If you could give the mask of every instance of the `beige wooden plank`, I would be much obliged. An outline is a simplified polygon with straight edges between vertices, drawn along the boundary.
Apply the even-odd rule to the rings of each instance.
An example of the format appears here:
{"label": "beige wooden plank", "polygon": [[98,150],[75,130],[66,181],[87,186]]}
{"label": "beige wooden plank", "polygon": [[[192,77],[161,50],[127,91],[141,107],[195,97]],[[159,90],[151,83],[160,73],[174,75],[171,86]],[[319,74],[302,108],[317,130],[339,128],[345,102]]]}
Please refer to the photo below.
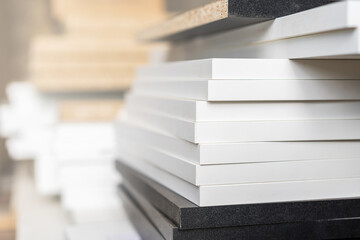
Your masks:
{"label": "beige wooden plank", "polygon": [[130,88],[133,78],[93,78],[73,79],[69,78],[65,79],[60,78],[44,79],[33,79],[31,80],[36,87],[39,91],[51,93],[64,92],[82,92],[95,91],[100,92],[105,91],[126,90]]}
{"label": "beige wooden plank", "polygon": [[83,74],[46,74],[37,77],[33,76],[30,81],[41,91],[48,92],[55,92],[92,91],[106,91],[125,90],[130,88],[132,82],[134,77],[134,73],[130,73],[112,74],[102,74],[92,75],[91,73]]}
{"label": "beige wooden plank", "polygon": [[133,76],[134,73],[138,64],[131,64],[122,62],[102,63],[104,62],[84,63],[80,62],[76,63],[65,63],[60,64],[56,63],[33,63],[31,66],[31,72],[33,76],[41,77],[44,76],[64,76],[62,77],[71,76],[77,77],[80,76],[99,76],[97,77],[118,75],[119,77],[124,76]]}
{"label": "beige wooden plank", "polygon": [[170,18],[162,23],[143,32],[139,37],[143,40],[153,41],[158,40],[183,41],[187,39],[210,34],[214,34],[218,32],[247,26],[270,20],[321,6],[327,4],[337,2],[337,0],[309,1],[299,0],[291,0],[293,1],[283,0],[272,1],[264,0],[258,0],[254,1],[248,0],[214,0],[214,2],[209,3],[183,13],[174,16]]}
{"label": "beige wooden plank", "polygon": [[148,29],[143,32],[138,37],[143,40],[152,40],[161,39],[174,34],[188,30],[211,23],[225,19],[229,17],[228,6],[228,0],[218,0],[216,1],[197,8],[174,16],[154,27]]}
{"label": "beige wooden plank", "polygon": [[142,58],[152,49],[160,45],[158,44],[140,44],[135,41],[134,37],[126,39],[122,38],[118,42],[118,39],[110,38],[102,37],[104,38],[88,38],[81,36],[73,37],[75,36],[44,36],[38,38],[33,41],[30,55],[32,57],[36,57],[43,54],[47,55],[52,54],[74,54],[72,55],[81,54],[85,54],[116,55],[121,59],[124,57],[119,56],[124,53],[126,58],[132,58],[128,55],[131,53],[137,54],[141,54]]}
{"label": "beige wooden plank", "polygon": [[15,231],[16,227],[16,220],[15,213],[12,211],[8,213],[4,213],[0,214],[0,232],[8,232]]}
{"label": "beige wooden plank", "polygon": [[32,43],[31,50],[32,52],[43,51],[67,51],[71,50],[75,51],[98,50],[103,50],[107,51],[115,49],[133,48],[142,49],[149,49],[149,45],[143,46],[136,41],[134,36],[127,38],[122,38],[121,40],[99,36],[99,37],[70,36],[70,35],[51,35],[47,36],[36,37]]}
{"label": "beige wooden plank", "polygon": [[149,52],[142,50],[116,50],[112,51],[82,51],[46,52],[42,52],[32,55],[31,60],[33,64],[51,63],[55,64],[70,63],[75,63],[79,62],[86,63],[93,63],[100,62],[104,63],[123,62],[138,64],[145,64],[149,59]]}
{"label": "beige wooden plank", "polygon": [[60,64],[56,65],[46,64],[35,66],[33,66],[31,77],[31,81],[36,85],[39,90],[44,91],[58,92],[69,91],[96,91],[121,90],[129,88],[134,77],[136,65],[126,64],[121,63],[115,64],[109,64],[100,63],[96,64]]}
{"label": "beige wooden plank", "polygon": [[140,31],[145,29],[166,19],[168,17],[164,12],[155,16],[143,18],[125,18],[121,19],[117,18],[101,18],[100,20],[97,18],[83,18],[74,16],[65,18],[62,22],[66,31],[66,33],[71,35],[76,34],[83,34],[87,35],[96,34],[104,34],[109,36],[124,35],[129,34],[133,36]]}
{"label": "beige wooden plank", "polygon": [[164,12],[164,0],[52,0],[52,7],[54,15],[58,17],[76,16],[91,17],[130,17],[137,18],[135,17],[155,16],[160,13]]}
{"label": "beige wooden plank", "polygon": [[88,63],[86,62],[122,62],[142,64],[148,61],[149,52],[152,46],[146,45],[137,45],[134,40],[130,40],[125,43],[124,42],[104,39],[92,39],[80,37],[66,37],[51,36],[47,37],[42,37],[33,42],[32,49],[30,56],[30,61],[33,63],[45,63],[80,62]]}
{"label": "beige wooden plank", "polygon": [[70,100],[59,103],[59,109],[60,121],[65,122],[98,122],[113,121],[116,117],[119,111],[123,106],[123,101],[119,100],[85,100],[81,101],[77,100]]}

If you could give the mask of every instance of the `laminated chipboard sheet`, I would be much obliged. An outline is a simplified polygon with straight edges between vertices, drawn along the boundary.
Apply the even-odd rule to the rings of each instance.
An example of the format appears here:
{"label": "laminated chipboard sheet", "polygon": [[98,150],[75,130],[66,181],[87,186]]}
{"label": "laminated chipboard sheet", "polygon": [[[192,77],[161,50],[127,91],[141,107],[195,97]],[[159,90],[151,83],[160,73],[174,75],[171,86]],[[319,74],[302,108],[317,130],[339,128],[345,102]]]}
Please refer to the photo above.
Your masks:
{"label": "laminated chipboard sheet", "polygon": [[192,80],[170,81],[138,81],[134,83],[133,92],[139,94],[150,94],[158,96],[208,101],[227,101],[231,102],[238,101],[324,101],[347,100],[360,100],[360,80],[265,80],[261,80]]}
{"label": "laminated chipboard sheet", "polygon": [[315,58],[330,59],[334,58],[349,59],[359,59],[359,30],[360,22],[359,13],[360,3],[355,0],[351,1],[343,1],[283,17],[270,21],[209,36],[205,36],[199,37],[194,40],[179,42],[172,45],[168,54],[168,60],[173,61],[210,58],[210,57],[233,58],[269,58],[274,59],[278,58],[303,59]]}
{"label": "laminated chipboard sheet", "polygon": [[[181,230],[173,223],[132,189],[123,187],[119,189],[120,196],[129,207],[128,211],[138,211],[143,213],[143,219],[148,221],[153,225],[156,230],[160,232],[163,237],[168,240],[191,239],[207,240],[238,239],[272,239],[276,240],[283,239],[289,239],[287,232],[291,231],[292,235],[291,239],[295,240],[298,239],[315,239],[315,225],[308,223],[277,224],[273,225],[237,226],[239,227],[225,228],[217,228],[195,229]],[[138,225],[138,222],[133,223]]]}
{"label": "laminated chipboard sheet", "polygon": [[[309,222],[285,223],[275,224],[240,226],[229,228],[216,228],[190,229],[184,230],[180,229],[149,202],[134,188],[127,186],[122,186],[119,190],[122,198],[125,202],[127,201],[144,213],[145,216],[165,238],[170,240],[183,239],[217,239],[238,239],[239,237],[242,239],[287,239],[323,239],[334,238],[331,236],[336,236],[340,239],[345,238],[355,238],[360,236],[359,230],[354,230],[359,227],[360,222],[357,218],[349,219],[331,219]],[[289,236],[289,232],[291,232],[291,236]]]}
{"label": "laminated chipboard sheet", "polygon": [[137,231],[141,238],[141,239],[154,240],[163,240],[165,239],[162,235],[154,226],[144,214],[143,211],[138,208],[134,202],[132,202],[131,198],[119,191],[119,194],[124,203],[124,207],[129,219],[132,223],[132,224]]}
{"label": "laminated chipboard sheet", "polygon": [[279,102],[211,102],[195,100],[188,100],[179,98],[161,97],[154,95],[143,95],[131,93],[126,96],[126,104],[128,108],[137,108],[141,107],[182,119],[195,122],[222,121],[240,121],[263,120],[301,120],[324,119],[360,119],[360,101],[335,101]]}
{"label": "laminated chipboard sheet", "polygon": [[119,120],[116,124],[116,128],[117,139],[124,137],[140,144],[152,146],[179,158],[201,165],[241,163],[264,162],[271,162],[308,160],[337,159],[360,158],[360,141],[316,141],[312,142],[308,141],[302,142],[251,142],[231,143],[195,144],[170,135],[164,132],[158,131],[141,126],[132,124],[124,120]]}
{"label": "laminated chipboard sheet", "polygon": [[155,207],[174,223],[180,229],[189,229],[212,228],[255,225],[298,222],[313,221],[324,219],[334,219],[355,218],[359,216],[360,209],[357,207],[359,203],[360,199],[344,199],[324,201],[309,201],[277,203],[259,204],[250,204],[223,206],[205,207],[200,207],[172,191],[160,184],[155,182],[138,172],[117,161],[116,164],[117,170],[124,176],[123,186],[135,189]]}
{"label": "laminated chipboard sheet", "polygon": [[192,122],[179,119],[145,110],[127,109],[128,117],[128,121],[135,123],[142,124],[152,129],[164,131],[172,135],[194,143],[219,143],[242,142],[273,141],[319,141],[342,140],[360,140],[360,120],[356,119],[348,120],[320,120],[298,121],[247,121],[225,122]]}
{"label": "laminated chipboard sheet", "polygon": [[293,0],[291,3],[285,0],[279,0],[275,2],[267,0],[261,0],[256,2],[244,0],[220,0],[218,1],[213,1],[198,7],[173,16],[153,27],[149,28],[140,34],[140,39],[150,41],[162,40],[175,41],[184,40],[204,35],[214,34],[218,32],[225,31],[234,28],[238,28],[292,14],[331,3],[336,2],[333,0],[307,1],[301,0]]}
{"label": "laminated chipboard sheet", "polygon": [[337,80],[343,79],[349,80],[351,79],[356,80],[360,79],[360,60],[300,60],[278,59],[257,59],[235,58],[211,58],[207,59],[195,60],[155,64],[141,67],[137,71],[136,81],[145,81],[172,80],[176,81],[181,80],[257,80]]}
{"label": "laminated chipboard sheet", "polygon": [[201,186],[196,186],[148,163],[127,152],[122,151],[118,156],[120,161],[128,166],[161,184],[192,202],[199,206],[214,206],[263,203],[299,201],[322,200],[357,198],[360,196],[360,178],[354,178],[302,181],[265,183],[240,184]]}
{"label": "laminated chipboard sheet", "polygon": [[296,161],[273,162],[263,163],[251,163],[212,165],[206,165],[202,166],[193,162],[187,161],[152,147],[134,142],[124,138],[118,146],[119,151],[129,152],[136,157],[176,176],[197,186],[210,185],[242,184],[245,183],[260,183],[279,182],[294,181],[317,180],[348,178],[360,178],[360,158],[354,159],[320,160]]}

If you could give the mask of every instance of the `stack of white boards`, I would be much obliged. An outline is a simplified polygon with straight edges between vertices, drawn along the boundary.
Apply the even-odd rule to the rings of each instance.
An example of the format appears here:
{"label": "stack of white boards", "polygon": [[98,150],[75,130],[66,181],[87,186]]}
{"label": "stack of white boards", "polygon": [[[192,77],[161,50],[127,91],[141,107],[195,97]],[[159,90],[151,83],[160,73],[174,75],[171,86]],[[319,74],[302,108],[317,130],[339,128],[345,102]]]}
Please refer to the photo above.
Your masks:
{"label": "stack of white boards", "polygon": [[[120,168],[129,168],[132,175],[138,175],[165,187],[195,206],[206,209],[224,206],[231,208],[241,205],[310,202],[355,199],[360,197],[360,60],[299,60],[277,59],[204,59],[199,60],[159,64],[140,68],[133,88],[126,98],[126,107],[117,124],[118,155]],[[154,193],[147,192],[130,178],[125,177],[124,199],[135,199],[135,206],[140,205],[155,226],[158,220],[149,210],[154,203]],[[157,229],[166,240],[176,236],[176,230],[170,237],[163,232],[160,222]],[[178,225],[179,239],[188,239],[186,233]],[[258,230],[281,240],[285,235],[271,235],[269,231]],[[196,239],[203,239],[207,235],[199,231]],[[213,235],[213,239],[227,239],[217,235]],[[223,229],[222,236],[231,233]],[[214,226],[201,226],[208,229]],[[315,229],[308,232],[319,232]]]}
{"label": "stack of white boards", "polygon": [[84,222],[94,220],[117,220],[121,215],[121,203],[117,198],[116,187],[121,179],[114,169],[115,145],[113,126],[112,121],[123,103],[118,99],[119,93],[58,94],[49,94],[39,91],[31,82],[12,82],[7,89],[9,104],[1,106],[0,123],[1,135],[7,138],[6,143],[7,149],[12,159],[20,161],[29,160],[34,160],[35,183],[37,192],[42,195],[61,195],[63,207],[69,212],[74,222]]}
{"label": "stack of white boards", "polygon": [[[356,197],[360,196],[360,140],[360,60],[298,60],[226,59],[208,59],[203,60],[173,63],[141,68],[133,91],[128,95],[125,120],[119,122],[120,153],[123,160],[135,165],[137,169],[165,184],[172,189],[200,206],[238,204],[260,202],[307,200]],[[151,174],[148,165],[169,173],[191,184],[183,188],[177,184],[173,186],[159,174]]]}
{"label": "stack of white boards", "polygon": [[57,100],[48,96],[39,93],[33,85],[25,81],[23,82],[14,82],[8,85],[7,90],[6,88],[9,104],[3,104],[0,108],[0,132],[1,136],[7,139],[6,142],[7,149],[11,158],[15,160],[29,160],[35,158],[40,149],[42,149],[51,135],[51,130],[58,120],[57,105]]}

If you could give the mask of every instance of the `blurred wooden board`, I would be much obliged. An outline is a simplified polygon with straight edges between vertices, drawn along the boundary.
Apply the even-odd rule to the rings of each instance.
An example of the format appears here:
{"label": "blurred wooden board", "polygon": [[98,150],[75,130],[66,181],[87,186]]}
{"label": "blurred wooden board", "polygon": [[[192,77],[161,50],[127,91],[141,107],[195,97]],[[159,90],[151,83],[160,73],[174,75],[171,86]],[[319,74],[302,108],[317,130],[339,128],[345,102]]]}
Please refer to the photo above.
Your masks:
{"label": "blurred wooden board", "polygon": [[112,64],[100,63],[95,64],[59,64],[55,65],[49,64],[40,64],[32,67],[31,81],[40,91],[51,92],[78,91],[108,91],[125,90],[129,88],[135,75],[135,69],[137,65],[131,64],[116,63]]}
{"label": "blurred wooden board", "polygon": [[155,24],[160,22],[166,18],[166,14],[161,14],[152,17],[140,18],[123,18],[125,19],[117,18],[101,18],[100,20],[96,18],[84,18],[73,16],[65,18],[62,22],[66,33],[71,35],[76,34],[83,34],[88,35],[97,34],[101,34],[102,38],[104,34],[111,36],[131,34],[133,37],[140,31],[145,29]]}
{"label": "blurred wooden board", "polygon": [[149,45],[140,45],[135,39],[135,37],[129,35],[128,38],[122,38],[121,40],[103,37],[74,36],[64,35],[50,35],[36,38],[32,43],[31,48],[32,52],[58,51],[82,51],[101,50],[106,51],[122,49],[126,48],[137,49],[142,49],[146,50],[150,48]]}
{"label": "blurred wooden board", "polygon": [[149,51],[145,49],[137,48],[122,48],[120,49],[107,50],[95,49],[91,49],[87,50],[83,49],[74,50],[54,51],[40,51],[32,54],[31,59],[31,68],[36,68],[36,65],[40,65],[45,64],[49,65],[66,64],[87,63],[91,64],[102,63],[109,63],[109,64],[122,62],[130,64],[144,64],[148,62],[149,58]]}
{"label": "blurred wooden board", "polygon": [[219,0],[175,16],[165,21],[161,24],[147,30],[140,34],[140,39],[148,41],[161,40],[182,40],[194,37],[232,29],[266,21],[279,17],[288,15],[326,4],[336,2],[336,0],[295,0],[291,1],[285,0],[259,0],[255,1],[243,0]]}
{"label": "blurred wooden board", "polygon": [[43,63],[63,63],[80,62],[84,63],[93,62],[125,62],[130,63],[143,64],[148,61],[149,53],[152,46],[138,44],[130,35],[128,37],[122,38],[118,41],[112,38],[93,38],[79,37],[50,36],[38,38],[33,42],[31,51],[30,60],[32,64]]}
{"label": "blurred wooden board", "polygon": [[0,233],[3,232],[8,232],[15,231],[16,229],[16,222],[15,213],[13,212],[9,212],[11,213],[6,213],[0,214]]}
{"label": "blurred wooden board", "polygon": [[15,231],[12,231],[8,232],[0,232],[0,239],[3,240],[15,240],[16,238],[16,233]]}
{"label": "blurred wooden board", "polygon": [[73,101],[69,100],[70,101],[64,101],[59,103],[59,109],[60,121],[65,122],[102,122],[113,121],[116,117],[119,111],[123,106],[123,102],[120,100],[92,100],[82,101],[78,100]]}
{"label": "blurred wooden board", "polygon": [[127,77],[133,77],[137,64],[129,64],[121,62],[105,63],[101,62],[87,63],[82,63],[64,63],[60,64],[46,63],[32,64],[31,68],[32,72],[32,76],[36,78],[52,78],[56,76],[58,77],[71,78],[82,78],[86,77],[91,78],[107,78],[116,77],[120,78]]}
{"label": "blurred wooden board", "polygon": [[130,17],[135,18],[139,16],[141,17],[150,16],[156,16],[161,13],[163,13],[165,8],[163,0],[52,0],[52,9],[55,16],[62,18],[69,16],[96,17],[119,17],[123,18]]}
{"label": "blurred wooden board", "polygon": [[62,79],[64,78],[39,79],[41,78],[32,80],[33,83],[39,91],[44,92],[52,93],[71,92],[89,92],[87,91],[93,92],[97,91],[100,92],[105,91],[109,91],[126,90],[130,88],[133,78],[97,78],[99,79],[94,78],[86,79],[87,78],[81,79]]}
{"label": "blurred wooden board", "polygon": [[99,50],[89,51],[74,51],[44,52],[40,52],[32,56],[32,60],[33,64],[50,63],[56,64],[69,63],[75,63],[79,62],[86,63],[93,63],[100,62],[105,63],[123,62],[141,64],[145,64],[149,59],[149,55],[148,51],[139,49],[130,50],[132,49],[120,49],[122,50],[117,50],[103,51]]}

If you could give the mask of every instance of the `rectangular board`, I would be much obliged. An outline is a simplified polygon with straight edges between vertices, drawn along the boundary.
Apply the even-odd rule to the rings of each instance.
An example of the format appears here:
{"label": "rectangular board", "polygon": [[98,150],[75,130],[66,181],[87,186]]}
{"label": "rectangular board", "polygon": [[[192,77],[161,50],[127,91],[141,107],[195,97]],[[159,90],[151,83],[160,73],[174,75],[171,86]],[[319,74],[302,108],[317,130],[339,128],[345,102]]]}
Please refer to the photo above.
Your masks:
{"label": "rectangular board", "polygon": [[220,143],[208,144],[194,144],[179,138],[170,135],[163,132],[145,128],[141,126],[132,124],[122,120],[116,122],[116,133],[118,137],[125,137],[130,140],[135,141],[140,144],[148,145],[164,151],[172,155],[177,156],[187,161],[202,165],[242,163],[284,161],[312,160],[327,159],[337,159],[360,158],[360,141],[328,141],[322,142],[318,141],[312,142],[253,142],[231,143],[224,144]]}
{"label": "rectangular board", "polygon": [[253,1],[239,0],[217,0],[199,7],[174,16],[140,34],[140,39],[149,41],[160,40],[172,40],[170,41],[190,39],[199,36],[212,34],[234,28],[238,28],[283,16],[306,10],[326,4],[336,2],[331,0],[306,1],[296,0],[290,3],[284,0],[274,2],[270,0]]}
{"label": "rectangular board", "polygon": [[59,118],[61,122],[109,122],[113,121],[116,117],[119,111],[123,106],[123,100],[109,100],[97,99],[95,100],[66,100],[59,102],[58,110],[59,112]]}
{"label": "rectangular board", "polygon": [[298,121],[248,121],[226,122],[192,122],[179,119],[142,109],[127,109],[127,120],[132,123],[142,125],[151,129],[158,130],[194,143],[220,143],[243,142],[272,141],[319,141],[342,140],[360,140],[360,120],[356,119],[352,120],[320,120]]}
{"label": "rectangular board", "polygon": [[32,43],[30,51],[30,61],[32,65],[36,64],[47,63],[57,64],[72,63],[76,64],[80,62],[85,63],[112,63],[123,62],[137,64],[145,64],[149,59],[149,53],[151,46],[142,45],[136,42],[133,36],[123,36],[119,39],[113,39],[117,35],[106,37],[100,33],[98,39],[79,34],[79,36],[47,36],[37,37]]}
{"label": "rectangular board", "polygon": [[357,207],[359,203],[359,199],[342,200],[322,201],[273,203],[265,204],[253,204],[226,206],[204,207],[200,207],[172,191],[162,185],[155,182],[136,171],[117,161],[116,166],[118,170],[122,175],[124,179],[124,185],[129,186],[140,192],[143,197],[168,218],[180,229],[192,229],[205,228],[228,227],[239,226],[298,222],[315,221],[323,219],[344,218],[350,218],[360,216],[360,211]]}
{"label": "rectangular board", "polygon": [[68,17],[75,16],[85,18],[96,18],[100,19],[107,18],[129,19],[134,18],[150,18],[158,16],[164,13],[164,0],[154,0],[150,1],[144,0],[135,0],[137,1],[129,0],[105,0],[101,1],[91,0],[53,0],[51,9],[54,16],[61,19]]}
{"label": "rectangular board", "polygon": [[153,225],[149,220],[150,219],[146,218],[142,211],[136,206],[128,196],[119,192],[119,194],[122,199],[123,205],[128,217],[132,223],[132,224],[141,238],[141,239],[152,240],[164,240],[163,236],[160,233]]}
{"label": "rectangular board", "polygon": [[127,152],[123,151],[118,153],[119,161],[161,184],[192,202],[199,206],[216,206],[263,203],[288,202],[295,201],[329,200],[338,199],[347,199],[360,197],[360,178],[355,178],[324,180],[285,182],[248,184],[217,185],[205,186],[196,186],[173,175],[139,159]]}
{"label": "rectangular board", "polygon": [[167,97],[206,101],[220,102],[229,101],[227,102],[245,101],[249,102],[256,101],[326,101],[351,100],[360,100],[360,80],[190,80],[185,79],[180,81],[135,81],[133,87],[133,92],[137,94],[150,94],[162,97]]}
{"label": "rectangular board", "polygon": [[172,45],[168,54],[168,61],[174,61],[209,58],[211,57],[226,58],[266,58],[277,59],[281,58],[300,59],[318,58],[327,59],[337,58],[346,59],[359,59],[359,33],[360,19],[358,14],[360,6],[359,1],[340,1],[340,2],[324,6],[299,13],[275,19],[275,20],[257,24],[250,26],[225,32],[210,36],[203,36],[193,40],[178,42]]}
{"label": "rectangular board", "polygon": [[120,187],[119,191],[121,196],[124,201],[136,208],[143,213],[145,219],[146,219],[153,224],[155,229],[159,231],[166,240],[189,240],[187,239],[211,240],[240,239],[263,239],[266,235],[266,239],[288,239],[286,232],[291,231],[293,237],[290,239],[314,239],[314,231],[313,231],[310,223],[305,224],[303,223],[268,225],[246,226],[227,228],[214,228],[200,229],[180,230],[168,219],[137,193],[134,189],[127,187]]}
{"label": "rectangular board", "polygon": [[118,145],[118,151],[129,152],[136,157],[176,176],[197,186],[235,184],[258,183],[298,181],[349,178],[360,178],[360,158],[354,159],[320,160],[298,161],[271,162],[263,163],[249,163],[218,165],[199,165],[169,154],[161,150],[142,144],[132,141],[124,136]]}
{"label": "rectangular board", "polygon": [[[341,225],[345,229],[349,231],[345,234],[338,230],[333,230],[331,234],[330,231],[323,227],[325,221],[296,223],[289,223],[265,225],[245,226],[226,228],[213,228],[201,229],[179,230],[174,224],[155,208],[138,193],[131,188],[121,187],[119,190],[121,196],[126,203],[131,205],[139,211],[143,213],[143,218],[146,219],[153,224],[155,229],[159,231],[165,239],[173,240],[180,239],[197,239],[201,240],[220,239],[275,239],[294,239],[324,239],[324,236],[332,236],[332,234],[339,236],[354,237],[360,236],[358,232],[351,229],[355,226],[359,226],[359,221],[356,219],[351,219],[345,222],[337,221],[337,225]],[[330,226],[333,221],[329,219],[326,223]],[[289,232],[291,232],[291,237],[289,236]]]}
{"label": "rectangular board", "polygon": [[142,67],[137,70],[137,81],[166,80],[166,81],[192,80],[330,80],[351,79],[356,80],[360,79],[360,60],[300,60],[278,59],[257,59],[235,58],[211,58],[199,60],[184,61],[156,64]]}
{"label": "rectangular board", "polygon": [[327,119],[360,119],[360,101],[339,101],[295,102],[211,102],[195,100],[187,100],[179,98],[161,97],[153,95],[137,94],[129,92],[126,97],[126,104],[128,108],[136,108],[140,107],[150,109],[157,112],[185,120],[197,122],[222,121],[243,121],[266,120],[304,120]]}

